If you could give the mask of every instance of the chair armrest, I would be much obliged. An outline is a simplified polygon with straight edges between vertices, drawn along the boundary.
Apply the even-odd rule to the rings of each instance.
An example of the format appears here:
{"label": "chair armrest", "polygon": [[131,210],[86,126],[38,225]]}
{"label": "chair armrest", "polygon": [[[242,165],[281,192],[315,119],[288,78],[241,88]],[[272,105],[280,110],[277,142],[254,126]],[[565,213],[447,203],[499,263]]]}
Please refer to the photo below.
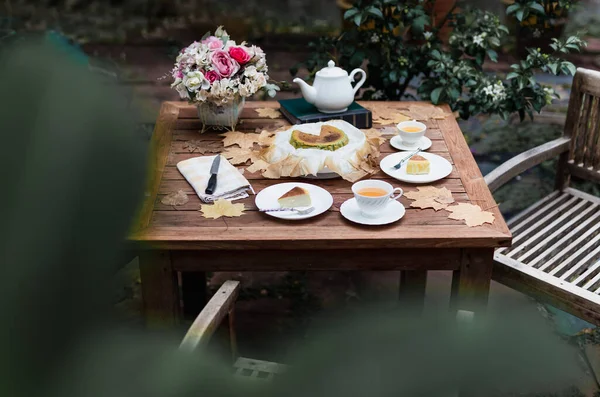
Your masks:
{"label": "chair armrest", "polygon": [[227,280],[220,288],[210,300],[195,320],[184,337],[180,346],[180,350],[192,351],[201,345],[205,345],[210,339],[213,334],[224,318],[233,308],[239,292],[240,281]]}
{"label": "chair armrest", "polygon": [[490,190],[493,192],[516,176],[533,167],[543,162],[559,155],[569,149],[570,142],[570,138],[562,137],[533,148],[518,155],[505,162],[487,175],[484,178]]}

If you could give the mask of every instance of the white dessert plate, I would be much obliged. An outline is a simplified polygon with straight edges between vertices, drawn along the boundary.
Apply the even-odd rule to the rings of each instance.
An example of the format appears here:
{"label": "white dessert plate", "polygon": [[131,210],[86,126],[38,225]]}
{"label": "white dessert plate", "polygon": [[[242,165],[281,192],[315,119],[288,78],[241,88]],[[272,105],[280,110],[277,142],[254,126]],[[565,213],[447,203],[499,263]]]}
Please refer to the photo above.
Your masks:
{"label": "white dessert plate", "polygon": [[395,135],[390,141],[391,146],[399,150],[407,151],[414,150],[420,147],[422,151],[429,149],[432,145],[432,141],[426,137],[422,137],[418,144],[413,146],[406,146],[402,139],[399,135]]}
{"label": "white dessert plate", "polygon": [[309,192],[314,210],[308,214],[300,215],[293,211],[279,211],[265,212],[265,214],[281,219],[292,220],[298,220],[310,218],[318,215],[328,210],[333,205],[333,198],[329,192],[322,188],[311,184],[290,182],[288,183],[282,183],[270,186],[259,192],[256,197],[255,202],[259,209],[272,209],[281,208],[277,200],[284,194],[296,186],[304,188]]}
{"label": "white dessert plate", "polygon": [[395,200],[392,200],[381,214],[376,217],[367,217],[363,215],[359,208],[355,198],[351,198],[343,203],[340,208],[341,214],[347,219],[358,224],[369,225],[383,225],[395,222],[401,219],[405,213],[405,208],[401,203]]}
{"label": "white dessert plate", "polygon": [[404,158],[411,154],[410,150],[405,152],[399,152],[385,157],[380,163],[381,170],[388,175],[400,181],[419,184],[420,183],[430,183],[447,177],[452,171],[452,166],[449,161],[438,155],[430,153],[424,152],[418,154],[430,161],[430,173],[423,175],[411,175],[406,172],[408,161],[403,164],[401,168],[397,170],[392,168]]}

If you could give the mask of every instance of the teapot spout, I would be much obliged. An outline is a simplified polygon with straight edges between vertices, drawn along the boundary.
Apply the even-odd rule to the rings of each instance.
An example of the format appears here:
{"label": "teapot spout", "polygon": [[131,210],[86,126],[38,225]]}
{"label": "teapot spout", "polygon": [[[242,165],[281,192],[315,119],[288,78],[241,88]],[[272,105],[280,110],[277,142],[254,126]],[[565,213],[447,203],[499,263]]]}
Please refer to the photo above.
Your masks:
{"label": "teapot spout", "polygon": [[308,103],[313,104],[315,103],[317,92],[315,88],[307,83],[303,80],[299,78],[294,78],[293,82],[299,85],[301,89],[303,97]]}

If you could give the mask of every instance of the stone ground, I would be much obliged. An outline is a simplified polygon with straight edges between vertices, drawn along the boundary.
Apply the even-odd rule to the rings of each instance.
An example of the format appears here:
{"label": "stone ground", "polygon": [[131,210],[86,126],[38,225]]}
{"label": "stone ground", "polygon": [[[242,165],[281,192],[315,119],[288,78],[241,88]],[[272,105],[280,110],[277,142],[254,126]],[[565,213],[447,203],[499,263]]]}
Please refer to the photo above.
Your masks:
{"label": "stone ground", "polygon": [[[237,309],[238,335],[241,355],[270,360],[284,360],[287,351],[302,341],[304,330],[313,314],[334,311],[358,303],[373,300],[391,303],[397,297],[399,272],[364,272],[360,274],[343,272],[287,273],[258,273],[216,273],[210,278],[209,287],[213,291],[225,280],[232,278],[241,280],[244,290]],[[143,121],[151,127],[161,102],[167,100],[178,100],[177,94],[170,89],[168,80],[159,79],[171,68],[173,48],[159,46],[97,45],[88,44],[83,47],[90,54],[113,60],[125,69],[121,83],[128,86],[134,91],[134,101],[144,109]],[[534,129],[540,132],[543,140],[553,139],[551,134],[559,134],[567,104],[571,79],[540,76],[541,80],[554,86],[562,98],[536,118],[535,122],[520,126],[524,141],[504,155],[514,154],[540,143],[527,139]],[[475,118],[461,124],[471,143],[484,174],[494,168],[502,159],[491,157],[485,144],[493,134],[514,134],[514,127],[495,119]],[[116,299],[128,322],[135,325],[141,325],[141,305],[137,264],[135,259],[119,273]],[[450,272],[430,272],[427,288],[426,311],[446,310],[450,288]],[[288,51],[276,47],[271,49],[266,48],[272,79],[283,81],[292,81],[287,69],[307,55],[301,51]],[[491,289],[490,302],[491,307],[508,299],[515,299],[525,305],[538,305],[534,300],[494,282]],[[501,203],[509,214],[537,199],[544,189],[536,189],[537,194],[523,198],[517,203]],[[592,395],[597,386],[589,371],[584,371],[579,387],[588,395]],[[577,66],[596,68],[597,57],[593,52],[576,59]],[[506,71],[511,60],[508,56],[489,70]],[[537,181],[540,175],[532,174],[512,186],[528,186],[527,179]],[[300,96],[296,90],[281,92],[277,99]],[[504,197],[513,195],[511,188]]]}

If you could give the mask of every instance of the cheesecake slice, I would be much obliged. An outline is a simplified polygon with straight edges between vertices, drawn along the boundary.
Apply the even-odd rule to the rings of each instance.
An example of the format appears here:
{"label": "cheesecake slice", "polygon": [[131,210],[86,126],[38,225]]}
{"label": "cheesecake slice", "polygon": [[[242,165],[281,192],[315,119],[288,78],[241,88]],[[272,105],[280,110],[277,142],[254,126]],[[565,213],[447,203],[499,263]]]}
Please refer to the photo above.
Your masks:
{"label": "cheesecake slice", "polygon": [[278,202],[281,208],[286,208],[309,207],[311,204],[311,199],[308,191],[301,187],[296,186],[289,191],[282,195],[278,200]]}
{"label": "cheesecake slice", "polygon": [[415,155],[409,159],[406,170],[407,174],[418,175],[429,174],[430,170],[430,161],[425,158],[419,155]]}

